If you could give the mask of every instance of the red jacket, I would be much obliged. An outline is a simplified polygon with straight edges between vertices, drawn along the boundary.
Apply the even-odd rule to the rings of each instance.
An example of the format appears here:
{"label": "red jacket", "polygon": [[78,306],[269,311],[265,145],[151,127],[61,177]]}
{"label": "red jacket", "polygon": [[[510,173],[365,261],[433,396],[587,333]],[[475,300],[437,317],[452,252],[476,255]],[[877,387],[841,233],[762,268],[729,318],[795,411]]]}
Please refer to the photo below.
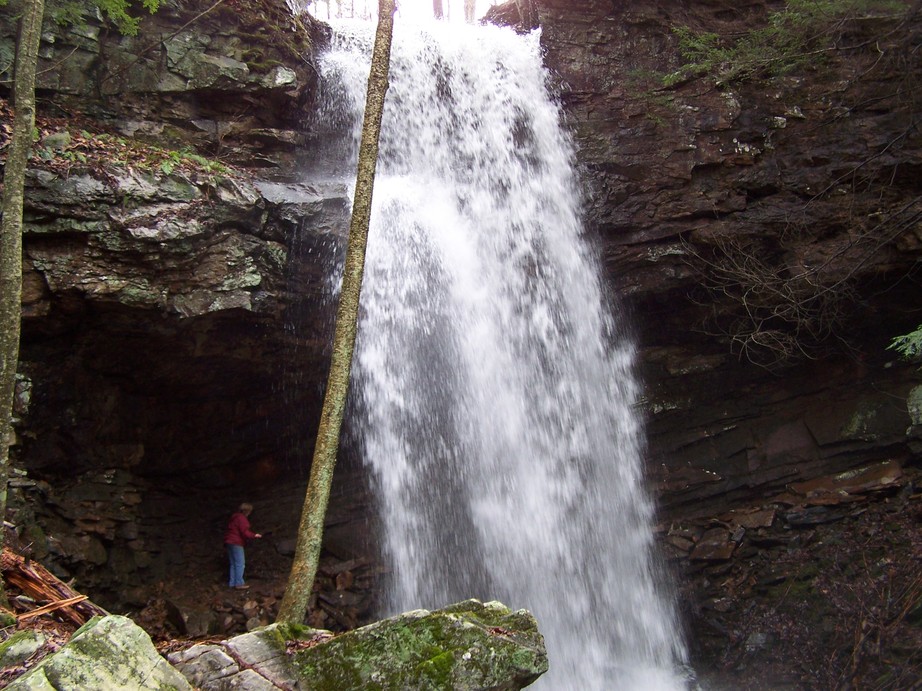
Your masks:
{"label": "red jacket", "polygon": [[256,534],[250,530],[250,524],[248,519],[242,512],[236,512],[232,516],[227,527],[224,537],[224,543],[234,545],[244,546],[248,540],[256,537]]}

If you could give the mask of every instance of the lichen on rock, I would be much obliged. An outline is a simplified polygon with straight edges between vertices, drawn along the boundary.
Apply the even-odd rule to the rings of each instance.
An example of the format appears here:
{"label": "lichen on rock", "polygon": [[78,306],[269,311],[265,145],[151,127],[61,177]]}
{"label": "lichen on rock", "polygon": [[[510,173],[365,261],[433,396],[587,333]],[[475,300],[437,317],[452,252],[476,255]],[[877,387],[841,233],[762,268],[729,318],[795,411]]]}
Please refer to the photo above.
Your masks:
{"label": "lichen on rock", "polygon": [[529,685],[548,669],[544,640],[532,615],[524,610],[512,611],[501,603],[467,600],[436,611],[415,610],[334,637],[329,632],[275,624],[231,639],[220,644],[199,645],[171,655],[167,658],[201,691],[217,691],[228,688],[263,688],[262,684],[319,691],[379,690],[392,689],[475,691],[480,690],[512,691]]}
{"label": "lichen on rock", "polygon": [[316,691],[359,689],[517,689],[529,685],[548,669],[543,639],[533,616],[524,610],[514,612],[498,602],[482,603],[476,600],[468,600],[436,611],[417,610],[341,635],[327,643],[297,651],[294,661],[302,682]]}
{"label": "lichen on rock", "polygon": [[168,664],[158,653],[148,635],[128,618],[116,615],[93,619],[78,630],[67,644],[56,654],[47,658],[23,676],[6,687],[14,691],[41,690],[75,691],[79,689],[132,689],[156,691],[191,691],[191,687],[182,675]]}

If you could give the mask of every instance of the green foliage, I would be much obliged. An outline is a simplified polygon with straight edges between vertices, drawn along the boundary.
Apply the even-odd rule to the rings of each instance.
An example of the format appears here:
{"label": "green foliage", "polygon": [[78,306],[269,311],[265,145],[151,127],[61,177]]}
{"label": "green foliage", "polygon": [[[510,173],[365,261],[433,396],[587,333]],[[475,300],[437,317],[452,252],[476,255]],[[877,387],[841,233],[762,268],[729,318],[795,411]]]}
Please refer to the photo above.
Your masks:
{"label": "green foliage", "polygon": [[922,355],[922,324],[913,331],[913,332],[894,338],[888,348],[896,351],[903,357],[908,359],[915,358]]}
{"label": "green foliage", "polygon": [[695,76],[712,75],[719,84],[750,79],[759,76],[778,76],[797,68],[820,63],[827,53],[837,47],[837,42],[847,28],[848,20],[861,17],[884,16],[907,11],[906,0],[787,0],[785,8],[771,13],[765,25],[748,31],[741,36],[731,39],[709,32],[697,32],[686,26],[677,26],[672,29],[678,39],[680,52],[686,63],[679,69],[663,78],[664,84],[670,86]]}
{"label": "green foliage", "polygon": [[[137,34],[141,17],[131,14],[132,3],[127,0],[60,0],[55,2],[50,2],[46,11],[51,20],[62,26],[84,26],[87,11],[94,11],[98,9],[106,18],[113,22],[122,35],[133,36]],[[141,0],[142,7],[151,13],[157,12],[162,0]],[[1,3],[9,0],[0,0]]]}
{"label": "green foliage", "polygon": [[[137,34],[140,18],[136,16],[131,15],[128,11],[130,7],[128,0],[94,0],[95,3],[103,13],[107,17],[114,22],[122,34],[132,36]],[[152,14],[159,8],[160,0],[142,0],[142,6]]]}
{"label": "green foliage", "polygon": [[56,24],[60,26],[81,26],[85,25],[85,14],[88,8],[85,3],[75,2],[64,2],[60,4],[56,3],[49,3],[46,9],[46,13],[51,20]]}
{"label": "green foliage", "polygon": [[157,154],[151,157],[154,161],[161,156],[159,167],[164,174],[169,175],[178,167],[191,167],[206,173],[227,173],[227,168],[222,163],[202,156],[187,149],[177,151],[154,150]]}

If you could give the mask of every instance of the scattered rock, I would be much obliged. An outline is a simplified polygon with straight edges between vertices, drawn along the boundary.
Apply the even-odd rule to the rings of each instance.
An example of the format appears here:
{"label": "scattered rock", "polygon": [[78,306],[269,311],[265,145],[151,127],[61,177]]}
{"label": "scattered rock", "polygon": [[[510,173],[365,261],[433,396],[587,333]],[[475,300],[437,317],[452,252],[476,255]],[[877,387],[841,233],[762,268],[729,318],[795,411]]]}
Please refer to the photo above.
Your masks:
{"label": "scattered rock", "polygon": [[732,511],[720,517],[724,521],[730,524],[734,524],[748,530],[771,527],[774,521],[776,513],[775,509],[771,507],[766,507],[744,511]]}
{"label": "scattered rock", "polygon": [[56,150],[62,150],[67,148],[71,141],[71,134],[66,130],[55,132],[44,136],[41,140],[41,145],[47,149]]}
{"label": "scattered rock", "polygon": [[701,561],[724,561],[731,558],[736,547],[736,543],[732,541],[730,533],[726,530],[722,528],[713,528],[704,533],[701,539],[695,546],[694,550],[691,552],[690,559]]}
{"label": "scattered rock", "polygon": [[852,495],[865,493],[898,486],[903,477],[903,472],[900,464],[893,460],[840,473],[816,478],[808,481],[790,484],[789,489],[796,494],[806,497],[815,501],[825,499],[829,503],[840,503],[855,499]]}
{"label": "scattered rock", "polygon": [[770,644],[771,640],[770,636],[762,632],[754,632],[748,636],[745,643],[745,651],[750,654],[763,650]]}
{"label": "scattered rock", "polygon": [[793,526],[802,526],[813,525],[832,522],[840,520],[845,517],[844,513],[831,510],[824,506],[814,506],[799,510],[790,511],[784,514],[784,518],[787,523]]}

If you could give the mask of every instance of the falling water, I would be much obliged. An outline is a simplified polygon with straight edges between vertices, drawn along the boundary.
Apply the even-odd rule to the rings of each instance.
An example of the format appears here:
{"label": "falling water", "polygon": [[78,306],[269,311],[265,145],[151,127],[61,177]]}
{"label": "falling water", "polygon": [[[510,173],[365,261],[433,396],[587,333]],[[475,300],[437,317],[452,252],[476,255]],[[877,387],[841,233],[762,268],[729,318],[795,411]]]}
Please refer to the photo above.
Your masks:
{"label": "falling water", "polygon": [[[388,605],[392,611],[439,607],[464,598],[496,599],[534,612],[547,642],[550,670],[535,686],[547,689],[681,689],[685,652],[670,599],[657,584],[651,529],[653,509],[643,483],[641,461],[642,430],[633,406],[639,390],[632,372],[633,350],[607,306],[596,257],[583,235],[571,144],[560,126],[560,112],[547,93],[537,34],[523,37],[502,29],[453,25],[416,27],[397,22],[369,244],[354,374],[361,450],[374,475],[393,573]],[[340,27],[322,66],[327,117],[347,118],[352,152],[358,139],[368,68],[372,28]]]}

